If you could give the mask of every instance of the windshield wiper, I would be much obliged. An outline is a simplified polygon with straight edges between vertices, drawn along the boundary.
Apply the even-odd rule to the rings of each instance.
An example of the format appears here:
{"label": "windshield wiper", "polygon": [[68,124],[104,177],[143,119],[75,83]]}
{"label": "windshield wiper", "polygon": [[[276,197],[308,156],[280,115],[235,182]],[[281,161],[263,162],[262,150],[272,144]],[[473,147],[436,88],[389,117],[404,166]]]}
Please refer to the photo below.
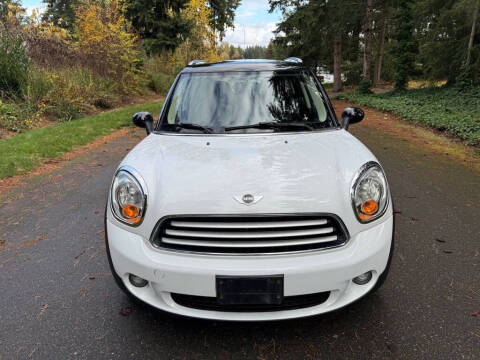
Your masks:
{"label": "windshield wiper", "polygon": [[209,134],[213,133],[212,129],[198,124],[190,123],[179,122],[179,123],[174,124],[176,127],[183,128],[187,129],[200,130],[205,133]]}
{"label": "windshield wiper", "polygon": [[311,130],[315,130],[309,125],[304,123],[296,122],[285,123],[279,122],[261,122],[253,124],[240,126],[226,127],[224,131],[230,131],[234,130],[254,128],[263,129],[288,129]]}

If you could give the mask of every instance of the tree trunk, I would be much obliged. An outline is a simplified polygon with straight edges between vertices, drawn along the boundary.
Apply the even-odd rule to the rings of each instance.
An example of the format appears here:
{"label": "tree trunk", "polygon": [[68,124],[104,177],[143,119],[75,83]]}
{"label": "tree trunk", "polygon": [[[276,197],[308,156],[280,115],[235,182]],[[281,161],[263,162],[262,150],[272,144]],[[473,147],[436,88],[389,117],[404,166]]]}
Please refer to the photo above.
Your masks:
{"label": "tree trunk", "polygon": [[365,44],[364,48],[363,71],[363,81],[370,81],[371,77],[370,74],[372,51],[372,38],[373,16],[372,17],[373,9],[373,0],[367,0],[366,14],[365,18],[364,29],[364,34]]}
{"label": "tree trunk", "polygon": [[374,71],[373,84],[374,88],[375,87],[380,83],[381,77],[382,66],[384,47],[386,31],[386,17],[385,9],[384,11],[381,24],[379,44],[376,56]]}
{"label": "tree trunk", "polygon": [[342,85],[341,72],[342,48],[342,44],[341,35],[336,35],[334,39],[334,79],[333,90],[334,92],[338,92],[342,90],[343,86]]}
{"label": "tree trunk", "polygon": [[475,6],[475,10],[474,10],[472,27],[468,45],[467,54],[466,65],[469,66],[470,64],[471,51],[475,34],[476,24],[478,17],[479,10],[480,4],[480,0],[477,0]]}

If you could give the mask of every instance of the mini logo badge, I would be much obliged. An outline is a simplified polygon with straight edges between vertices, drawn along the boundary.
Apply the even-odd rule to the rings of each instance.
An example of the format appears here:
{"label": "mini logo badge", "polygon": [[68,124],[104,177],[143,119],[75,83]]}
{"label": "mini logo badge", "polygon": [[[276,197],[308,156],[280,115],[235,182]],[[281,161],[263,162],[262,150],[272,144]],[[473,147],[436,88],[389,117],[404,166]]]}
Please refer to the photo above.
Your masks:
{"label": "mini logo badge", "polygon": [[246,194],[242,197],[242,201],[246,204],[249,204],[253,202],[254,200],[254,196],[250,194]]}
{"label": "mini logo badge", "polygon": [[244,205],[246,205],[248,206],[256,203],[262,199],[264,197],[262,196],[255,196],[251,194],[246,194],[242,196],[234,196],[233,198],[238,202]]}

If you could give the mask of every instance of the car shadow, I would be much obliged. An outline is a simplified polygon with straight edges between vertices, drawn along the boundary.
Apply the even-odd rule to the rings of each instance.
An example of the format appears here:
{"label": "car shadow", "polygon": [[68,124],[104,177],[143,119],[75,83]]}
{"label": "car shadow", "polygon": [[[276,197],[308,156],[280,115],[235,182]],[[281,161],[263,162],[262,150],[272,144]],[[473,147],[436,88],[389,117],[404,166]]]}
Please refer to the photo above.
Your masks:
{"label": "car shadow", "polygon": [[[391,310],[380,291],[343,308],[330,313],[299,319],[262,322],[237,322],[204,320],[174,315],[157,310],[148,305],[134,304],[135,319],[131,326],[142,330],[142,342],[158,341],[159,337],[166,341],[170,339],[190,348],[197,356],[214,350],[219,356],[235,353],[267,359],[274,358],[314,358],[340,346],[355,352],[362,349],[364,344],[369,344],[368,349],[372,350],[372,342],[377,351],[391,357],[396,345],[386,336],[381,336],[382,333],[388,334],[394,324],[389,315]],[[187,358],[194,355],[186,350],[184,354]]]}

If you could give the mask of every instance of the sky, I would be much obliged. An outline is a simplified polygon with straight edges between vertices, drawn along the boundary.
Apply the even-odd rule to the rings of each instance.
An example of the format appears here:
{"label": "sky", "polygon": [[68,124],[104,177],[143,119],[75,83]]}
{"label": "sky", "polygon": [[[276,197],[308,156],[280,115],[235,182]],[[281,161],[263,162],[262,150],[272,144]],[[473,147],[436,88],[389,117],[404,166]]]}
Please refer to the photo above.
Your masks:
{"label": "sky", "polygon": [[[276,29],[276,25],[281,19],[281,15],[278,11],[271,14],[268,13],[269,7],[268,0],[242,0],[241,4],[236,12],[235,23],[235,28],[227,30],[226,35],[224,40],[233,45],[242,47],[247,46],[259,45],[266,46],[273,37],[272,31]],[[44,8],[45,6],[41,0],[22,0],[22,4],[27,10],[27,14],[30,14],[34,8]]]}

